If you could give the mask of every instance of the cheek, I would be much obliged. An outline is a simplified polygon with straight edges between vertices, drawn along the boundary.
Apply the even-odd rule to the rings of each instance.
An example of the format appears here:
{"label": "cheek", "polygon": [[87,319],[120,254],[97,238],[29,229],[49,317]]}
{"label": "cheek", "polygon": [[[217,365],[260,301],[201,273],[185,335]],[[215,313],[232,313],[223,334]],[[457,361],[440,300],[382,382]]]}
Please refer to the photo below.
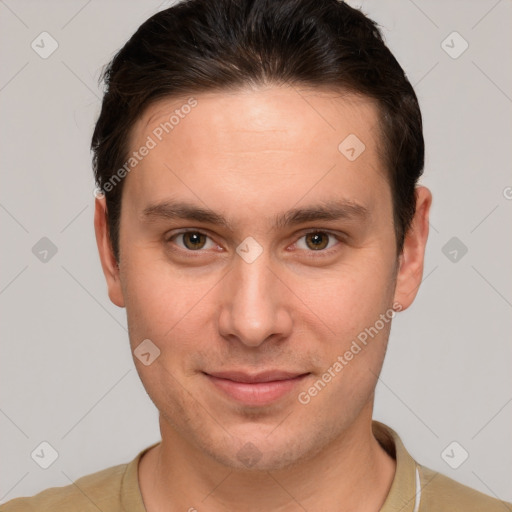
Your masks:
{"label": "cheek", "polygon": [[202,352],[202,347],[208,345],[207,326],[215,313],[214,306],[215,287],[222,275],[215,272],[200,275],[181,271],[172,265],[163,257],[155,257],[152,251],[141,251],[140,257],[134,254],[125,260],[122,279],[132,351],[143,339],[150,339],[160,349],[162,357],[172,365],[184,364],[185,360],[193,362]]}
{"label": "cheek", "polygon": [[394,272],[392,262],[379,259],[370,258],[371,262],[361,260],[360,265],[355,265],[337,277],[333,282],[330,292],[318,297],[318,310],[323,312],[325,320],[337,336],[330,337],[335,341],[325,347],[325,370],[331,369],[330,373],[337,376],[331,379],[334,384],[325,395],[325,400],[332,399],[335,403],[352,404],[363,404],[372,393],[383,362],[392,320],[394,313],[392,309],[394,286]]}
{"label": "cheek", "polygon": [[300,296],[308,298],[306,303],[331,330],[339,340],[346,342],[356,336],[364,329],[371,326],[391,307],[394,291],[394,274],[392,264],[382,258],[365,258],[362,254],[355,257],[360,261],[340,266],[335,270],[319,274],[317,279],[304,279],[300,285]]}
{"label": "cheek", "polygon": [[166,260],[163,255],[156,255],[154,250],[143,250],[137,251],[133,250],[130,255],[124,258],[121,277],[128,316],[135,320],[140,320],[151,325],[158,332],[165,328],[169,329],[172,325],[173,320],[182,316],[186,312],[187,299],[193,290],[190,280],[180,279],[178,274]]}

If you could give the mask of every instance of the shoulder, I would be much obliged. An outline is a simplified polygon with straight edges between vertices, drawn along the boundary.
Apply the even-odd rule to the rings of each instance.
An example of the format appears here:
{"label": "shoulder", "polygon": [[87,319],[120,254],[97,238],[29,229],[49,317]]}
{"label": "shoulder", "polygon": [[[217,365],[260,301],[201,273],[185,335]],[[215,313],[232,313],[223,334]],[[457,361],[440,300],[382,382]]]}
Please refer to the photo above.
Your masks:
{"label": "shoulder", "polygon": [[121,510],[120,491],[123,477],[129,464],[121,464],[81,477],[68,486],[48,488],[31,497],[16,498],[0,506],[0,512],[61,512],[75,510],[83,512],[106,510],[110,512]]}
{"label": "shoulder", "polygon": [[395,476],[389,493],[381,512],[394,512],[400,510],[414,510],[420,512],[434,511],[439,512],[512,512],[512,504],[478,491],[456,481],[441,473],[420,464],[410,455],[397,432],[385,424],[374,420],[372,424],[372,428],[375,436],[381,445],[396,461],[396,467]]}
{"label": "shoulder", "polygon": [[419,510],[435,510],[439,512],[454,512],[458,511],[471,512],[504,512],[508,511],[512,512],[512,504],[487,495],[454,480],[443,474],[418,464],[421,482],[421,505]]}

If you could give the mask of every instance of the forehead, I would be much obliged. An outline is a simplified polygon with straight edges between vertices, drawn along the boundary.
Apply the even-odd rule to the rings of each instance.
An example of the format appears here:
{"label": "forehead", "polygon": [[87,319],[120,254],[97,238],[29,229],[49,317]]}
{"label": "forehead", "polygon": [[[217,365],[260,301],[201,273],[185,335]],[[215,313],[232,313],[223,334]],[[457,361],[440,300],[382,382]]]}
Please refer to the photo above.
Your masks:
{"label": "forehead", "polygon": [[[268,138],[269,133],[294,135],[309,138],[320,136],[327,141],[334,132],[338,132],[335,138],[350,128],[365,137],[378,137],[379,125],[377,103],[372,98],[343,91],[336,91],[323,88],[303,88],[282,85],[256,88],[244,87],[233,90],[221,90],[161,99],[149,105],[143,112],[131,130],[130,146],[146,135],[152,133],[157,137],[185,131],[178,128],[180,124],[188,126],[189,130],[200,129],[195,135],[199,137],[205,124],[215,127],[209,134],[218,150],[225,150],[223,142],[230,146],[237,142],[246,143],[249,148],[256,149],[261,139],[263,150],[274,149],[283,150],[283,138]],[[226,130],[230,131],[228,139],[222,138]],[[238,136],[233,140],[233,132],[237,132]]]}
{"label": "forehead", "polygon": [[[134,199],[151,197],[153,201],[180,190],[192,199],[215,196],[219,206],[238,199],[262,206],[265,202],[289,199],[291,205],[307,193],[327,201],[335,197],[334,191],[339,190],[348,199],[355,193],[370,195],[387,182],[380,155],[381,151],[378,112],[375,102],[371,99],[347,93],[319,89],[283,87],[247,88],[234,91],[218,91],[163,99],[149,106],[133,127],[130,138],[130,151],[136,151],[151,141],[152,148],[127,178],[127,186]],[[332,197],[325,197],[329,191]]]}

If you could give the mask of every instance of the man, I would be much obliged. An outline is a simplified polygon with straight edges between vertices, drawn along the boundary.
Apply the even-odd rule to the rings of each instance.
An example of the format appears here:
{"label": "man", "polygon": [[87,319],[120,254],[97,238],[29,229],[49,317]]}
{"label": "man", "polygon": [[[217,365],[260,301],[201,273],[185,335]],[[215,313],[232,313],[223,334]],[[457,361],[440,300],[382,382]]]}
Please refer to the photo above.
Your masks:
{"label": "man", "polygon": [[423,171],[424,149],[420,111],[414,91],[371,20],[356,10],[334,0],[190,0],[161,12],[146,21],[111,62],[105,73],[106,90],[92,142],[98,190],[95,217],[96,238],[111,301],[119,307],[126,307],[131,347],[141,380],[159,411],[162,441],[143,450],[132,462],[80,478],[74,485],[46,490],[34,497],[11,500],[1,510],[204,511],[457,511],[504,511],[509,505],[464,486],[415,462],[392,429],[372,419],[374,392],[386,350],[393,316],[411,305],[421,282],[432,194],[416,182]]}

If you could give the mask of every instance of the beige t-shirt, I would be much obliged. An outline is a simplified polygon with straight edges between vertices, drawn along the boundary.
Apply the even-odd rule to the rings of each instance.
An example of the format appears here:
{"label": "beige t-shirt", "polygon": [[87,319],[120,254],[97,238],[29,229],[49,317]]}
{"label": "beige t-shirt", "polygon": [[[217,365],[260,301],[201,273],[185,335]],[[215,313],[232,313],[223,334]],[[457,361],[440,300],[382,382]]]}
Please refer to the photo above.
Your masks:
{"label": "beige t-shirt", "polygon": [[[373,431],[380,444],[397,462],[395,476],[381,512],[501,512],[512,511],[512,503],[507,503],[483,494],[419,464],[410,456],[396,432],[380,422],[373,421]],[[32,497],[16,498],[0,506],[0,512],[146,512],[138,481],[138,463],[143,454],[157,443],[141,451],[131,462],[111,467],[78,479],[71,485],[46,489]]]}

